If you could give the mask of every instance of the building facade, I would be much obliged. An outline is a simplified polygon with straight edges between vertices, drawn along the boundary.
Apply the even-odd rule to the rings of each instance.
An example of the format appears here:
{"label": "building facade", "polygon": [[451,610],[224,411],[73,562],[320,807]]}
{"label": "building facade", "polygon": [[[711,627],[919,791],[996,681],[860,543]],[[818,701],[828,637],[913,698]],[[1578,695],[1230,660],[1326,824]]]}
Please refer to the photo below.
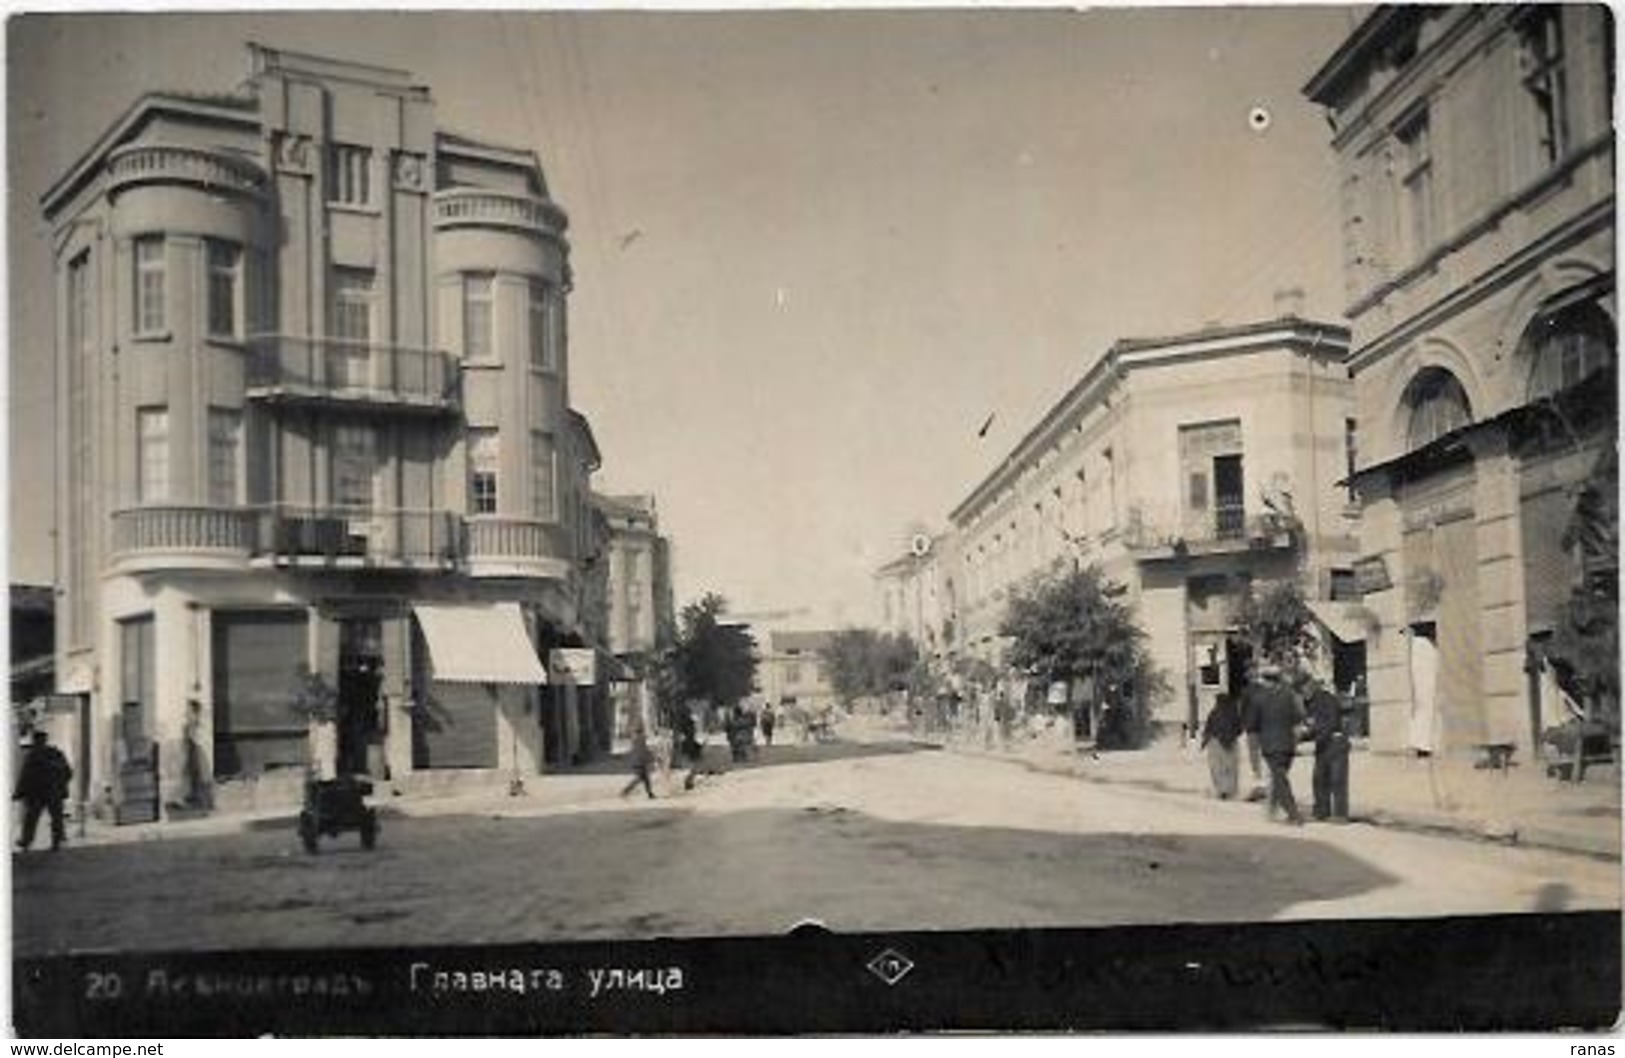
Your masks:
{"label": "building facade", "polygon": [[1075,566],[1097,565],[1126,591],[1174,693],[1156,706],[1155,719],[1166,726],[1192,728],[1217,694],[1244,679],[1245,661],[1234,638],[1234,604],[1251,583],[1296,579],[1322,618],[1333,675],[1347,684],[1359,667],[1359,630],[1346,611],[1356,552],[1356,513],[1340,481],[1348,474],[1354,398],[1346,370],[1348,330],[1298,317],[1295,292],[1285,294],[1278,319],[1169,337],[1117,341],[950,515],[951,528],[931,565],[945,648],[953,658],[976,658],[1000,668],[1005,647],[999,632],[1010,594],[1035,577]]}
{"label": "building facade", "polygon": [[241,91],[219,95],[146,94],[98,138],[43,198],[55,253],[59,449],[57,663],[59,690],[91,698],[88,769],[96,798],[132,819],[162,804],[247,804],[296,797],[306,770],[361,772],[404,788],[527,773],[580,754],[556,721],[572,690],[539,687],[547,650],[587,638],[579,607],[590,532],[589,478],[599,459],[586,419],[570,407],[566,301],[571,282],[565,213],[552,201],[535,154],[442,131],[429,90],[401,72],[251,46],[252,74]]}
{"label": "building facade", "polygon": [[656,653],[671,646],[676,631],[670,541],[660,533],[655,496],[646,494],[614,496],[594,494],[591,500],[605,523],[606,544],[603,556],[607,587],[605,644],[628,678],[615,688],[617,731],[626,736],[634,726],[652,730],[651,700],[646,678]]}
{"label": "building facade", "polygon": [[882,630],[889,633],[907,635],[926,657],[941,657],[953,630],[947,621],[942,573],[942,555],[952,540],[947,534],[913,533],[906,552],[878,569],[874,575],[879,601]]}
{"label": "building facade", "polygon": [[1614,459],[1616,346],[1612,23],[1600,5],[1381,7],[1364,20],[1306,85],[1305,94],[1327,109],[1341,178],[1345,269],[1359,425],[1357,488],[1363,508],[1361,580],[1370,617],[1371,734],[1376,748],[1460,754],[1497,742],[1533,752],[1556,704],[1539,700],[1538,657],[1573,588],[1575,564],[1563,543],[1580,488]]}
{"label": "building facade", "polygon": [[759,649],[757,681],[765,703],[782,712],[812,714],[837,705],[837,699],[821,654],[832,643],[834,632],[825,630],[796,631],[775,630],[765,633],[765,649]]}

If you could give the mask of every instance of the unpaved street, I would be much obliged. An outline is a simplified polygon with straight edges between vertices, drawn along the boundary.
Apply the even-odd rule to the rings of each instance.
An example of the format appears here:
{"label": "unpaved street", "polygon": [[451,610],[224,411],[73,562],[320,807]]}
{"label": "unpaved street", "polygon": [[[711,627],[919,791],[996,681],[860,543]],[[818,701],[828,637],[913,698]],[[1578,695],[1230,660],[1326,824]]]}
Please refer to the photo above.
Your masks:
{"label": "unpaved street", "polygon": [[293,830],[282,826],[226,836],[82,848],[13,859],[15,952],[24,955],[90,950],[390,945],[777,933],[814,918],[836,931],[1068,926],[1545,911],[1620,907],[1618,866],[1585,858],[1355,825],[1291,828],[1266,822],[1256,805],[1226,804],[1036,774],[1012,764],[892,742],[771,751],[761,765],[709,778],[693,792],[655,801],[602,799],[585,805],[527,812],[522,803],[497,804],[490,813],[387,819],[378,849],[363,853],[352,837],[329,842],[315,858],[302,852]]}

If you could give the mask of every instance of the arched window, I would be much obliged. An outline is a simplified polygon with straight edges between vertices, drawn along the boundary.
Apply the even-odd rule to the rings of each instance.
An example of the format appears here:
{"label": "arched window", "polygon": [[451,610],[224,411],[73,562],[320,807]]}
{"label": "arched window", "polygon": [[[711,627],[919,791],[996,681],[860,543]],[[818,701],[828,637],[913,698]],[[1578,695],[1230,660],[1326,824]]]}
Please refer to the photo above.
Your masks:
{"label": "arched window", "polygon": [[1419,448],[1472,421],[1472,414],[1466,391],[1455,376],[1443,368],[1431,367],[1419,372],[1407,388],[1405,402],[1409,409],[1408,444],[1411,449]]}
{"label": "arched window", "polygon": [[1530,367],[1527,401],[1532,402],[1570,388],[1613,363],[1616,356],[1616,334],[1611,318],[1594,302],[1585,302],[1538,316],[1531,322],[1520,342],[1520,355]]}

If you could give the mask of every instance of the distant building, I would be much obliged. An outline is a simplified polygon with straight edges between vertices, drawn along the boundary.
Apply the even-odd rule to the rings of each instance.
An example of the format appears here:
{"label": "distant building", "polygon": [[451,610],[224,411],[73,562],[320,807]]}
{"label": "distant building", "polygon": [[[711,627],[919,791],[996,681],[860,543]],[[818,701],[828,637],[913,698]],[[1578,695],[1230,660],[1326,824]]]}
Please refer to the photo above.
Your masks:
{"label": "distant building", "polygon": [[1167,726],[1193,725],[1219,691],[1235,688],[1245,676],[1246,658],[1235,639],[1233,604],[1250,583],[1296,579],[1320,616],[1334,673],[1346,685],[1360,670],[1360,630],[1347,612],[1356,552],[1356,516],[1348,490],[1335,484],[1348,473],[1354,402],[1345,367],[1349,335],[1344,327],[1302,319],[1297,313],[1297,291],[1282,296],[1279,317],[1253,324],[1216,327],[1166,338],[1118,340],[950,514],[951,532],[939,551],[940,593],[952,656],[1001,664],[1006,646],[998,632],[1011,594],[1038,574],[1095,563],[1124,588],[1174,693],[1156,715]]}
{"label": "distant building", "polygon": [[607,535],[602,564],[607,578],[606,634],[603,641],[618,661],[628,680],[616,687],[616,722],[624,735],[634,722],[649,726],[649,690],[646,679],[656,654],[671,645],[675,632],[675,620],[670,541],[660,533],[655,496],[645,494],[616,496],[593,494],[594,508],[603,517]]}
{"label": "distant building", "polygon": [[759,648],[758,684],[767,703],[777,710],[816,711],[838,704],[821,652],[833,641],[834,631],[771,631],[766,633]]}
{"label": "distant building", "polygon": [[946,617],[946,584],[942,581],[943,567],[941,555],[950,542],[946,534],[917,533],[911,540],[907,552],[876,570],[873,577],[879,594],[882,631],[907,635],[925,656],[936,656],[945,651],[953,629]]}
{"label": "distant building", "polygon": [[[1365,606],[1372,616],[1370,688],[1372,736],[1377,748],[1469,753],[1490,742],[1536,749],[1540,727],[1562,717],[1556,702],[1540,700],[1537,672],[1544,642],[1559,618],[1582,566],[1563,545],[1580,487],[1615,459],[1617,335],[1613,96],[1613,18],[1599,5],[1384,6],[1373,10],[1314,76],[1304,91],[1327,110],[1341,176],[1345,273],[1354,347],[1349,361],[1359,406],[1358,494],[1364,510],[1360,570]],[[1617,554],[1600,571],[1617,579]]]}
{"label": "distant building", "polygon": [[[240,92],[204,96],[157,92],[139,97],[50,188],[42,203],[55,247],[59,434],[57,680],[60,691],[90,697],[92,722],[84,771],[122,820],[149,817],[160,803],[210,803],[226,809],[298,798],[306,769],[365,773],[405,790],[522,777],[588,754],[579,719],[586,687],[538,685],[553,647],[590,644],[581,583],[592,544],[587,484],[600,459],[588,423],[569,403],[565,310],[571,282],[564,213],[552,200],[535,153],[442,131],[429,90],[399,71],[251,46],[252,74]],[[332,712],[336,734],[313,739],[313,719]]]}

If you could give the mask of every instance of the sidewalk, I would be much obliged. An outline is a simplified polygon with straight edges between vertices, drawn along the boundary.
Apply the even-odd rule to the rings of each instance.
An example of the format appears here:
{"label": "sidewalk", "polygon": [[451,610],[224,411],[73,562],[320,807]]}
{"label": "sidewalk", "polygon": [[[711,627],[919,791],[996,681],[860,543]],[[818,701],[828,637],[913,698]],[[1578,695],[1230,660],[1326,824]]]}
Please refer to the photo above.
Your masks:
{"label": "sidewalk", "polygon": [[[1350,808],[1355,822],[1529,846],[1615,859],[1621,857],[1621,791],[1618,767],[1596,766],[1588,769],[1586,781],[1578,784],[1547,778],[1539,762],[1523,762],[1501,772],[1475,769],[1468,763],[1372,752],[1357,745],[1350,762]],[[1072,776],[1082,780],[1202,798],[1209,796],[1206,757],[1195,747],[1164,740],[1142,750],[1093,753],[1086,747],[1075,748],[1068,729],[1058,726],[1013,736],[1008,747],[988,747],[972,739],[940,736],[930,740],[950,750],[1012,761],[1036,771]],[[1294,789],[1307,810],[1313,750],[1302,755],[1293,770]],[[1242,765],[1244,788],[1248,778],[1245,756]]]}
{"label": "sidewalk", "polygon": [[[480,788],[453,792],[427,790],[396,796],[389,795],[386,784],[380,782],[367,802],[379,812],[385,834],[391,818],[472,815],[519,817],[605,801],[616,801],[630,774],[622,770],[551,774],[527,777],[523,794],[509,795],[506,779]],[[297,824],[299,806],[291,805],[252,811],[219,813],[198,818],[119,826],[107,821],[90,819],[82,836],[77,820],[68,820],[68,848],[201,838],[286,828],[291,833]],[[48,830],[43,825],[34,845],[36,850],[48,847]]]}

